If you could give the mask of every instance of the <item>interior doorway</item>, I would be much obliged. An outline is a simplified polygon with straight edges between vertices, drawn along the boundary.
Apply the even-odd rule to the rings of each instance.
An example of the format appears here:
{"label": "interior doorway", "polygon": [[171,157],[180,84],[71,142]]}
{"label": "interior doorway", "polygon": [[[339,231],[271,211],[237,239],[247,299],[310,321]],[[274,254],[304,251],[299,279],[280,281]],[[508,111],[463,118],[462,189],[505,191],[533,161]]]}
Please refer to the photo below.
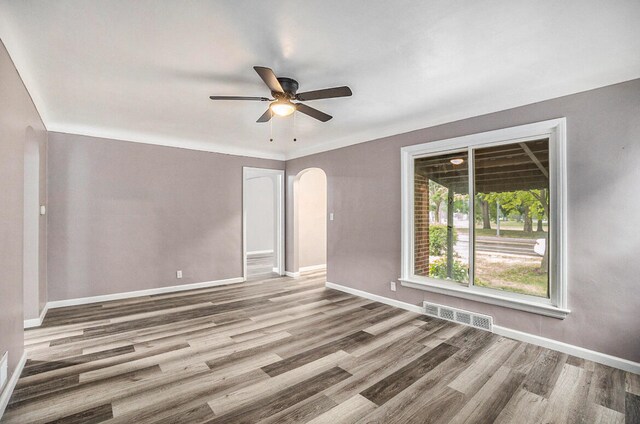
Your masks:
{"label": "interior doorway", "polygon": [[259,277],[280,276],[284,274],[284,170],[243,167],[243,252],[244,278]]}
{"label": "interior doorway", "polygon": [[295,249],[295,275],[305,272],[322,270],[326,269],[327,259],[327,178],[325,172],[319,168],[308,168],[298,173],[294,180],[293,194],[294,200],[294,220],[293,224]]}

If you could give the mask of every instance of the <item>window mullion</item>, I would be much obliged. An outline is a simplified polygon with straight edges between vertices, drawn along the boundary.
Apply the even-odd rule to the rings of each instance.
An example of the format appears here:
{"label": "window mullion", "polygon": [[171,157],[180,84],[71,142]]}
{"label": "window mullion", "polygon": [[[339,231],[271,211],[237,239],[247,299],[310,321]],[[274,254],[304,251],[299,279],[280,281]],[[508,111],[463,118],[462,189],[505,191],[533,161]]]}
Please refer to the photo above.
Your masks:
{"label": "window mullion", "polygon": [[468,174],[469,186],[468,190],[469,196],[469,230],[468,234],[469,240],[468,242],[469,246],[469,276],[468,287],[474,286],[474,267],[475,263],[474,252],[474,244],[475,237],[474,233],[475,223],[475,210],[474,175],[474,163],[473,148],[468,146]]}

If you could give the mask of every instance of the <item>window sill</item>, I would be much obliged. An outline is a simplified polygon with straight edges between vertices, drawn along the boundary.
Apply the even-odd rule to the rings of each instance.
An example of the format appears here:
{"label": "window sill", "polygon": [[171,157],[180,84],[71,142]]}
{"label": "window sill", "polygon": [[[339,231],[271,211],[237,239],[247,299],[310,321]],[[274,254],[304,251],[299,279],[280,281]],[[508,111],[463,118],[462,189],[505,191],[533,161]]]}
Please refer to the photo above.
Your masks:
{"label": "window sill", "polygon": [[468,288],[446,283],[436,284],[425,281],[419,281],[401,278],[399,280],[403,286],[466,299],[519,310],[560,319],[564,319],[570,313],[569,309],[562,308],[549,304],[521,299],[514,298],[498,294],[488,293],[475,290]]}

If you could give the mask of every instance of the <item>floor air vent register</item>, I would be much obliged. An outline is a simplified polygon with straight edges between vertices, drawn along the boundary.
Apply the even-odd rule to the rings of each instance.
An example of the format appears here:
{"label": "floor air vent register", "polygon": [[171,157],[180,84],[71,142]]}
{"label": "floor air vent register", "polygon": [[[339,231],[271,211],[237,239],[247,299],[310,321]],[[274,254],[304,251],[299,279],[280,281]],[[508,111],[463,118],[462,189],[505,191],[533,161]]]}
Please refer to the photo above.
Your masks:
{"label": "floor air vent register", "polygon": [[432,316],[442,319],[459,323],[488,331],[492,331],[493,320],[491,316],[479,314],[468,311],[458,309],[425,301],[423,305],[426,315]]}

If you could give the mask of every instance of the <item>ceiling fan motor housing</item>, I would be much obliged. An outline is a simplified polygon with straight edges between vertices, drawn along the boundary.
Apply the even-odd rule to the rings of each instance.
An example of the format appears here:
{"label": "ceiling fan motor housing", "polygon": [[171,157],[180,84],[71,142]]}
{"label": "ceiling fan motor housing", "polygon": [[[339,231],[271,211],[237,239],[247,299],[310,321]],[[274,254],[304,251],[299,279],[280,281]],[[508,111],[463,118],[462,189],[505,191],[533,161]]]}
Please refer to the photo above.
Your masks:
{"label": "ceiling fan motor housing", "polygon": [[285,93],[273,92],[272,91],[272,95],[277,99],[295,99],[297,90],[299,86],[298,82],[292,78],[282,77],[278,77],[277,79]]}

